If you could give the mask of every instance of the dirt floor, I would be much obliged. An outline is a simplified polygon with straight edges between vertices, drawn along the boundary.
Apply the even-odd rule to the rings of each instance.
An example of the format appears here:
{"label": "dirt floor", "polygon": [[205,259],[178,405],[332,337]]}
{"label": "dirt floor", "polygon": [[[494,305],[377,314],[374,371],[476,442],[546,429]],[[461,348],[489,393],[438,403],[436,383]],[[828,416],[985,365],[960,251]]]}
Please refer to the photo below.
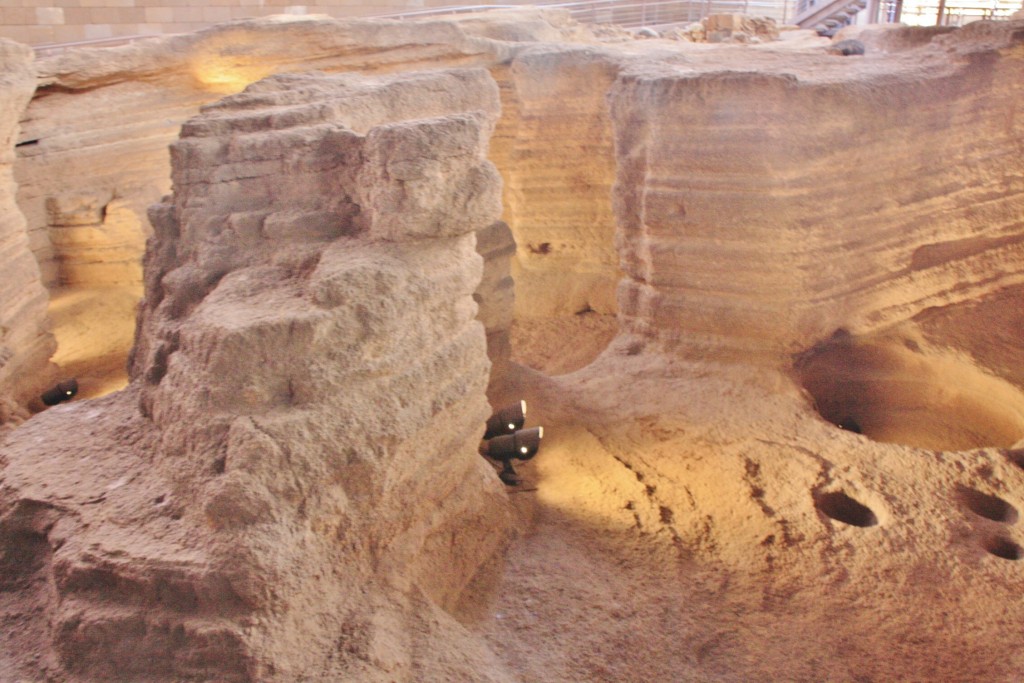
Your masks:
{"label": "dirt floor", "polygon": [[[513,333],[515,371],[490,396],[496,406],[525,398],[529,406],[527,426],[544,425],[544,445],[535,459],[517,466],[524,483],[509,489],[524,529],[502,565],[479,577],[457,614],[469,632],[486,641],[512,678],[533,683],[727,681],[1019,681],[1024,662],[1019,643],[1024,534],[1018,522],[1024,499],[1024,444],[950,451],[883,443],[834,425],[814,411],[814,399],[789,372],[681,361],[628,338],[614,339],[613,320],[591,315],[517,326]],[[81,381],[83,398],[123,386],[135,291],[60,292],[53,304],[61,367]],[[921,357],[933,357],[922,338]]]}
{"label": "dirt floor", "polygon": [[567,374],[580,369],[592,362],[608,345],[614,338],[619,328],[615,315],[601,315],[594,311],[556,319],[543,318],[514,321],[511,331],[512,361],[552,376]]}
{"label": "dirt floor", "polygon": [[[814,411],[814,400],[789,373],[683,362],[618,339],[592,365],[563,376],[547,376],[524,367],[491,398],[496,406],[525,396],[529,406],[527,426],[545,425],[545,444],[536,458],[517,467],[525,482],[511,491],[528,531],[510,554],[504,570],[484,580],[467,600],[467,624],[486,639],[512,672],[525,681],[1018,681],[1024,668],[1024,655],[1016,645],[1024,537],[1017,522],[1024,499],[1024,446],[944,451],[878,442],[830,423]],[[588,345],[571,322],[568,328],[518,335],[517,357],[535,363],[570,338],[575,348]],[[919,349],[924,368],[947,361],[941,353]],[[602,335],[593,335],[592,349],[606,343]]]}

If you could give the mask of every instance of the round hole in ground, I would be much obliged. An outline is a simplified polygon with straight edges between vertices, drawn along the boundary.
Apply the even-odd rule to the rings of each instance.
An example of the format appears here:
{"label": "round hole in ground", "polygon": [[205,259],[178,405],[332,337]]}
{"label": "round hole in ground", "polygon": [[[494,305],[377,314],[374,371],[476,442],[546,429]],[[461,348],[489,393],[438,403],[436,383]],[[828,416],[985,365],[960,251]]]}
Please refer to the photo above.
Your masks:
{"label": "round hole in ground", "polygon": [[820,493],[815,496],[815,506],[824,514],[830,518],[849,525],[860,527],[870,527],[878,524],[878,518],[872,510],[841,491]]}
{"label": "round hole in ground", "polygon": [[904,339],[859,339],[838,333],[831,338],[798,357],[795,366],[799,381],[812,397],[819,415],[837,426],[878,441],[937,450],[965,450],[990,446],[1009,447],[1024,437],[1024,393],[1011,383],[987,373],[964,357],[950,353],[926,352]]}
{"label": "round hole in ground", "polygon": [[990,554],[1004,559],[1016,561],[1024,557],[1024,549],[1013,541],[1003,538],[993,538],[986,543],[985,548]]}
{"label": "round hole in ground", "polygon": [[1013,524],[1019,519],[1018,510],[1010,503],[996,496],[965,487],[961,487],[959,494],[965,505],[974,513],[982,517],[998,522]]}
{"label": "round hole in ground", "polygon": [[1024,448],[1016,448],[1005,451],[1008,457],[1014,464],[1024,470]]}

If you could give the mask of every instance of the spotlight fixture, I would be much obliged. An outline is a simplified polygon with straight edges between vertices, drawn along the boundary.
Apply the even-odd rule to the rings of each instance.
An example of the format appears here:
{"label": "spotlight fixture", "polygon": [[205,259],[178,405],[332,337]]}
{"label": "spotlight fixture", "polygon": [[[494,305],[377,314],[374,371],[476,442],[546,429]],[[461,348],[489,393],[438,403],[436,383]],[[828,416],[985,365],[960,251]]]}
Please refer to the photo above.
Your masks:
{"label": "spotlight fixture", "polygon": [[40,398],[44,405],[53,406],[71,399],[78,391],[79,387],[76,379],[72,378],[67,380],[62,381],[53,387],[43,392]]}
{"label": "spotlight fixture", "polygon": [[494,437],[485,443],[482,448],[483,455],[503,463],[503,470],[499,473],[499,477],[506,485],[515,485],[520,482],[511,461],[515,459],[526,461],[534,457],[539,449],[541,440],[543,436],[543,426],[529,429],[517,431],[513,433]]}
{"label": "spotlight fixture", "polygon": [[506,407],[493,414],[487,421],[484,439],[490,439],[497,436],[510,434],[522,429],[525,422],[526,408],[526,400],[522,400],[517,403]]}

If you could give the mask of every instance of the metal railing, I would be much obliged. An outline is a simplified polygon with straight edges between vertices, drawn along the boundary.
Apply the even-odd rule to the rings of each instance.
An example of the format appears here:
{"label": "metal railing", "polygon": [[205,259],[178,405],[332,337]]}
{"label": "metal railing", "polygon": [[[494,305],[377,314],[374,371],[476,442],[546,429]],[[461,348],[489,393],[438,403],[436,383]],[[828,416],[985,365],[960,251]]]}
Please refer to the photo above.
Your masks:
{"label": "metal railing", "polygon": [[[803,28],[813,28],[819,30],[834,30],[839,27],[851,24],[858,13],[868,8],[869,3],[865,0],[798,0],[794,23]],[[877,1],[872,11],[877,13]],[[872,16],[868,22],[875,20]]]}
{"label": "metal railing", "polygon": [[[713,14],[735,13],[771,17],[783,23],[790,22],[799,23],[812,12],[831,5],[840,13],[855,14],[864,4],[864,0],[796,0],[798,4],[794,11],[794,0],[583,0],[571,2],[538,2],[531,6],[566,9],[574,19],[583,23],[617,25],[628,29],[655,25],[694,22]],[[960,25],[974,20],[1007,18],[1018,9],[1017,0],[979,0],[974,4],[945,5],[941,0],[939,5],[921,5],[909,0],[882,0],[882,6],[878,20],[884,22],[900,21],[920,25]],[[353,18],[377,18],[410,19],[495,10],[523,8],[532,5],[503,4],[499,5],[456,5]],[[38,55],[50,54],[74,47],[110,47],[158,37],[169,34],[145,34],[35,46]],[[936,20],[941,12],[941,21]]]}
{"label": "metal railing", "polygon": [[1017,11],[1021,9],[1018,1],[996,0],[985,2],[960,2],[953,4],[942,2],[934,4],[912,4],[903,0],[882,0],[880,22],[898,22],[918,26],[960,26],[978,20],[1008,19]]}
{"label": "metal railing", "polygon": [[584,2],[556,3],[542,5],[568,9],[572,17],[578,21],[596,24],[613,24],[628,28],[633,28],[652,25],[694,22],[713,14],[752,14],[760,16],[769,16],[784,21],[788,3],[759,0],[642,0],[631,2],[619,0],[589,0]]}
{"label": "metal railing", "polygon": [[[712,14],[737,13],[771,17],[785,22],[790,14],[790,0],[583,0],[575,2],[536,2],[533,7],[567,9],[572,18],[583,23],[616,25],[625,28],[634,28],[656,25],[694,22]],[[439,16],[467,11],[463,6],[450,6],[383,15],[390,18],[419,18],[429,16]],[[520,8],[524,5],[499,5],[479,6],[468,8],[473,11],[496,9]]]}
{"label": "metal railing", "polygon": [[[770,17],[784,23],[793,19],[792,5],[795,0],[585,0],[570,2],[542,1],[528,4],[455,5],[366,16],[350,17],[354,19],[389,18],[394,19],[410,19],[535,6],[568,10],[573,19],[583,23],[616,25],[625,28],[636,28],[655,25],[696,22],[709,15],[735,13]],[[164,36],[169,34],[143,34],[35,46],[35,53],[40,56],[54,54],[75,47],[111,47]]]}
{"label": "metal railing", "polygon": [[136,34],[131,35],[87,40],[63,43],[38,45],[33,48],[38,56],[61,52],[67,49],[78,47],[111,47],[135,42],[139,40],[143,40],[155,38],[170,34]]}
{"label": "metal railing", "polygon": [[920,26],[958,26],[978,20],[1009,19],[1019,8],[1019,0],[957,0],[956,4],[950,4],[943,0],[933,0],[934,4],[917,0],[881,0],[877,3],[860,0],[798,0],[795,23],[806,28],[830,28],[850,22],[853,16],[865,8],[869,9],[869,22],[898,23]]}

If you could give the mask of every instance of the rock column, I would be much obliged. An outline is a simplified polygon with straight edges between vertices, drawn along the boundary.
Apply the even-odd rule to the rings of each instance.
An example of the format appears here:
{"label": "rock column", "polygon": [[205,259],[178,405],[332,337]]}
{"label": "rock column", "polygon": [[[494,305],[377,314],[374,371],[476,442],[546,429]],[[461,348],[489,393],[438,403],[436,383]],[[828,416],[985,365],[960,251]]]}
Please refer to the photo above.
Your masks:
{"label": "rock column", "polygon": [[12,172],[19,129],[19,120],[35,89],[35,76],[31,48],[10,41],[0,40],[0,272],[4,273],[0,281],[0,424],[16,422],[27,416],[24,407],[28,399],[39,392],[51,377],[48,360],[55,349],[55,341],[49,330],[47,314],[48,295],[41,282],[39,269],[30,249],[26,231],[26,221],[15,200],[16,188]]}

